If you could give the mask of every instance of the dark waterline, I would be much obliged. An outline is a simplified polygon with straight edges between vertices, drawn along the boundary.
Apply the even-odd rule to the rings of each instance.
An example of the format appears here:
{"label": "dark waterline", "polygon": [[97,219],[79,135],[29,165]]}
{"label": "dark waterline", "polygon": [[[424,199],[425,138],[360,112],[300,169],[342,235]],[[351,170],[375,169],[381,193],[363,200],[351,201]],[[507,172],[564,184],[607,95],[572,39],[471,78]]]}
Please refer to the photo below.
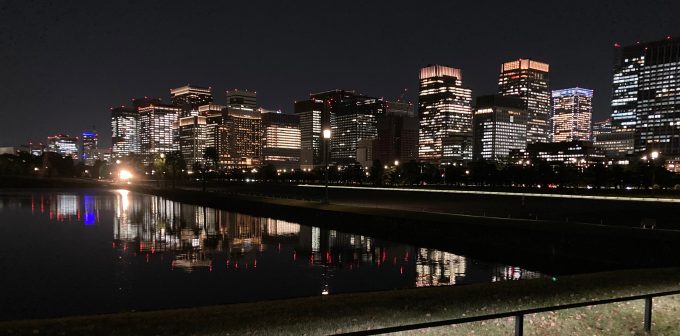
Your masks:
{"label": "dark waterline", "polygon": [[418,247],[263,217],[257,217],[170,201],[159,197],[120,190],[113,192],[92,191],[68,192],[40,191],[0,192],[0,320],[36,318],[199,306],[330,294],[428,286],[464,284],[539,277],[540,274],[515,267],[484,262],[427,247]]}

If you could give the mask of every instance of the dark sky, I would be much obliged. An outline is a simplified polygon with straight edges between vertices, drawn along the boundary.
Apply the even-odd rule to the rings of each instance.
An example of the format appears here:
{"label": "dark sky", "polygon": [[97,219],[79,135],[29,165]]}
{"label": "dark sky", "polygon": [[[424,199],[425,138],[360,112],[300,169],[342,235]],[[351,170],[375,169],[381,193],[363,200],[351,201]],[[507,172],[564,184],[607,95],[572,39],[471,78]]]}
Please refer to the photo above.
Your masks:
{"label": "dark sky", "polygon": [[595,120],[609,115],[612,50],[613,42],[631,44],[637,41],[653,40],[680,33],[680,1],[579,1],[342,1],[136,1],[0,0],[0,146],[26,143],[28,139],[42,141],[47,135],[59,132],[76,134],[94,126],[101,131],[104,145],[110,144],[109,107],[129,103],[131,98],[141,96],[162,96],[167,102],[170,88],[188,84],[212,86],[217,102],[224,102],[224,89],[240,88],[257,90],[259,105],[291,112],[293,101],[303,99],[311,92],[335,88],[354,88],[365,94],[394,99],[407,87],[412,101],[416,99],[417,75],[420,67],[431,62],[462,68],[464,84],[472,88],[475,95],[495,92],[498,72],[501,62],[526,56],[551,64],[551,85],[553,89],[577,86],[595,89]]}

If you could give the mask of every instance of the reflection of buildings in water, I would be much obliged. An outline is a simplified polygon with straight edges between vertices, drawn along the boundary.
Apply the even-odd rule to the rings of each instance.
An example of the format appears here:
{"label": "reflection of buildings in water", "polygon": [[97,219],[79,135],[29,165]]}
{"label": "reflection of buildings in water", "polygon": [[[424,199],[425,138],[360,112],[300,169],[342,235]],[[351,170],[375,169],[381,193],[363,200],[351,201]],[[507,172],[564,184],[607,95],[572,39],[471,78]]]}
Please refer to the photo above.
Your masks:
{"label": "reflection of buildings in water", "polygon": [[417,249],[416,264],[416,287],[430,286],[449,285],[456,284],[458,280],[466,275],[466,261],[465,257],[442,251],[424,248]]}
{"label": "reflection of buildings in water", "polygon": [[535,279],[543,276],[539,273],[526,270],[513,266],[498,266],[495,270],[492,279],[493,282],[499,281],[510,280]]}
{"label": "reflection of buildings in water", "polygon": [[78,196],[74,194],[57,194],[56,199],[54,210],[58,217],[63,217],[76,216],[78,213]]}
{"label": "reflection of buildings in water", "polygon": [[271,221],[268,222],[262,218],[227,212],[209,208],[179,203],[155,196],[139,195],[132,196],[125,190],[118,192],[116,199],[116,215],[114,219],[114,239],[123,243],[123,249],[129,244],[134,245],[134,250],[141,252],[176,252],[173,267],[189,269],[199,267],[209,267],[214,253],[223,253],[236,254],[234,258],[254,261],[255,256],[249,256],[249,251],[262,251],[262,238],[265,222],[269,231],[290,234],[300,230],[291,223]]}
{"label": "reflection of buildings in water", "polygon": [[[90,194],[64,193],[35,193],[25,200],[31,202],[26,204],[16,203],[21,206],[30,206],[32,213],[48,214],[51,220],[75,222],[81,222],[86,225],[93,225],[99,221],[99,213],[100,209],[110,209],[111,204],[105,201],[105,198]],[[24,198],[18,201],[23,202]]]}
{"label": "reflection of buildings in water", "polygon": [[279,236],[296,236],[300,234],[300,225],[296,223],[293,223],[281,220],[267,218],[263,220],[266,227],[264,231],[267,235],[272,237]]}
{"label": "reflection of buildings in water", "polygon": [[173,268],[188,270],[199,268],[210,268],[214,259],[219,257],[221,267],[239,267],[255,266],[260,255],[270,246],[280,247],[281,242],[292,248],[293,260],[297,262],[308,262],[312,267],[323,266],[325,276],[331,277],[335,269],[341,268],[351,270],[366,265],[379,267],[390,266],[403,275],[405,269],[410,276],[415,272],[417,286],[456,284],[468,278],[499,279],[510,279],[527,276],[527,271],[489,267],[471,271],[467,269],[466,258],[450,253],[429,249],[415,249],[411,246],[387,243],[377,245],[373,238],[360,235],[342,233],[324,228],[305,226],[284,221],[228,212],[209,208],[178,203],[158,197],[118,191],[115,202],[114,239],[121,243],[113,246],[137,252],[168,252],[172,254]]}

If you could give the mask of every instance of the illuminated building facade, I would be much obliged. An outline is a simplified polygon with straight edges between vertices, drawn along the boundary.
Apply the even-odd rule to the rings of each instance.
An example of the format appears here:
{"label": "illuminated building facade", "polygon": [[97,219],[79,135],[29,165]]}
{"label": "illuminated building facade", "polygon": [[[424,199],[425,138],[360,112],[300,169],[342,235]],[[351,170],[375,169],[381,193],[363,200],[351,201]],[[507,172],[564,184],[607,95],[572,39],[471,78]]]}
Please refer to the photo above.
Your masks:
{"label": "illuminated building facade", "polygon": [[[447,163],[463,160],[470,160],[472,156],[471,146],[464,145],[471,141],[472,129],[472,109],[471,105],[472,95],[471,90],[463,86],[461,70],[441,65],[430,65],[420,69],[419,102],[418,110],[420,123],[419,132],[419,160],[436,163]],[[461,142],[465,138],[469,139]]]}
{"label": "illuminated building facade", "polygon": [[47,151],[59,154],[65,157],[70,157],[75,160],[79,159],[78,158],[79,152],[79,138],[63,134],[56,134],[58,135],[49,136],[47,139]]}
{"label": "illuminated building facade", "polygon": [[526,148],[526,140],[528,115],[522,100],[516,97],[506,97],[498,95],[477,97],[475,112],[473,119],[474,128],[473,159],[502,162],[507,162],[511,150],[520,150]]}
{"label": "illuminated building facade", "polygon": [[111,109],[112,146],[112,155],[115,157],[120,157],[131,154],[139,154],[141,150],[139,132],[139,114],[135,108],[122,106]]}
{"label": "illuminated building facade", "polygon": [[[611,104],[612,108],[612,128],[614,132],[633,132],[635,128],[635,112],[637,107],[638,91],[638,85],[640,70],[644,63],[644,47],[640,45],[629,46],[622,48],[618,43],[614,45],[614,60],[612,90],[612,100]],[[632,145],[630,149],[632,152]]]}
{"label": "illuminated building facade", "polygon": [[207,123],[207,118],[204,116],[185,116],[174,122],[172,126],[175,138],[183,157],[187,164],[192,170],[195,165],[203,166],[206,162],[204,158],[205,149],[207,148],[210,127]]}
{"label": "illuminated building facade", "polygon": [[552,128],[551,137],[553,142],[557,142],[578,140],[591,141],[591,135],[592,103],[593,90],[581,88],[572,88],[552,91],[552,109],[551,122]]}
{"label": "illuminated building facade", "polygon": [[214,147],[218,154],[218,165],[222,166],[224,164],[221,159],[228,157],[227,136],[226,127],[224,121],[224,115],[226,112],[226,106],[213,103],[203,105],[198,107],[198,115],[206,118],[207,127],[205,147]]}
{"label": "illuminated building facade", "polygon": [[361,95],[355,95],[351,97],[345,97],[341,100],[332,102],[331,128],[332,132],[330,158],[332,162],[347,164],[356,162],[356,152],[358,142],[365,139],[372,139],[377,137],[377,121],[379,117],[384,116],[387,108],[386,103],[383,99],[374,98]]}
{"label": "illuminated building facade", "polygon": [[174,122],[178,120],[181,109],[173,105],[158,103],[150,103],[138,108],[139,118],[139,126],[141,154],[146,155],[150,155],[164,153],[179,150],[179,146],[174,140],[172,127]]}
{"label": "illuminated building facade", "polygon": [[225,162],[227,168],[251,168],[260,165],[261,161],[262,145],[262,120],[260,110],[240,109],[236,109],[227,107],[227,113],[224,117],[224,125],[226,129],[226,157],[222,158]]}
{"label": "illuminated building facade", "polygon": [[551,97],[551,93],[549,89],[549,65],[545,63],[540,62],[529,59],[520,59],[511,61],[502,64],[498,82],[499,94],[506,96],[520,97],[523,100],[528,114],[527,131],[527,143],[531,144],[539,142],[547,142],[549,137],[549,122]]}
{"label": "illuminated building facade", "polygon": [[634,153],[643,153],[651,151],[658,151],[667,156],[680,156],[680,40],[669,37],[663,40],[645,43],[631,47],[634,51],[642,49],[642,64],[638,69],[637,102],[635,112],[635,130]]}
{"label": "illuminated building facade", "polygon": [[608,158],[623,158],[631,154],[634,144],[634,131],[623,131],[619,132],[615,131],[610,131],[612,132],[598,134],[594,142],[595,146],[604,150]]}
{"label": "illuminated building facade", "polygon": [[208,104],[213,102],[213,96],[212,98],[211,88],[207,88],[189,85],[188,85],[170,90],[172,104],[181,109],[181,117],[192,116],[198,115],[198,108],[199,106]]}
{"label": "illuminated building facade", "polygon": [[307,100],[295,102],[294,106],[295,114],[299,117],[299,121],[301,137],[301,146],[300,157],[301,169],[312,169],[321,164],[323,160],[322,157],[322,145],[321,141],[322,123],[322,115],[324,114],[325,104],[323,100],[314,98]]}
{"label": "illuminated building facade", "polygon": [[621,159],[630,154],[632,154],[632,150],[634,145],[634,132],[632,129],[615,131],[613,125],[612,118],[601,121],[593,122],[592,127],[592,132],[593,144],[597,147],[605,151],[607,158],[617,159]]}
{"label": "illuminated building facade", "polygon": [[83,132],[81,135],[81,151],[80,156],[86,165],[93,165],[96,160],[99,159],[98,150],[98,134],[96,130],[88,132]]}
{"label": "illuminated building facade", "polygon": [[513,163],[524,164],[538,160],[543,160],[551,164],[560,165],[571,165],[583,168],[601,162],[605,160],[605,152],[601,149],[594,146],[592,142],[586,141],[570,141],[566,142],[540,143],[533,144],[529,144],[525,150],[511,150],[510,159]]}
{"label": "illuminated building facade", "polygon": [[597,141],[599,135],[604,134],[611,133],[612,131],[612,120],[613,119],[609,118],[604,120],[598,121],[594,121],[592,124],[592,135],[593,141]]}
{"label": "illuminated building facade", "polygon": [[263,164],[268,165],[270,164],[280,169],[298,169],[300,166],[300,150],[301,140],[300,135],[299,116],[292,114],[285,114],[280,111],[272,111],[260,109],[262,121],[262,156]]}
{"label": "illuminated building facade", "polygon": [[[335,116],[334,109],[342,101],[354,99],[357,95],[355,91],[337,89],[313,94],[310,95],[309,99],[295,102],[294,107],[295,114],[299,116],[300,123],[301,143],[300,163],[302,169],[311,169],[323,165],[323,148],[322,129],[331,129],[334,122]],[[335,134],[332,134],[331,141],[334,141]]]}

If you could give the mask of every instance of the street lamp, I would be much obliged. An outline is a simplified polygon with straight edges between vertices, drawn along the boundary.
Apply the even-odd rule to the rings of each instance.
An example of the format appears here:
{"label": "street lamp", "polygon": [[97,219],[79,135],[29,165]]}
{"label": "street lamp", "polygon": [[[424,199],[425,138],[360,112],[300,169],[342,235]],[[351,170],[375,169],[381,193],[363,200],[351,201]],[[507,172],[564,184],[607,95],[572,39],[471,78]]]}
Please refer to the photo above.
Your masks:
{"label": "street lamp", "polygon": [[323,132],[323,154],[324,158],[325,176],[325,192],[324,203],[329,203],[328,185],[329,183],[329,170],[327,160],[328,152],[327,145],[331,137],[331,130],[329,129],[324,129]]}
{"label": "street lamp", "polygon": [[656,176],[656,171],[655,160],[659,158],[659,154],[661,154],[657,151],[652,151],[650,154],[651,160],[652,160],[651,164],[652,170],[652,193],[654,193],[655,184]]}

